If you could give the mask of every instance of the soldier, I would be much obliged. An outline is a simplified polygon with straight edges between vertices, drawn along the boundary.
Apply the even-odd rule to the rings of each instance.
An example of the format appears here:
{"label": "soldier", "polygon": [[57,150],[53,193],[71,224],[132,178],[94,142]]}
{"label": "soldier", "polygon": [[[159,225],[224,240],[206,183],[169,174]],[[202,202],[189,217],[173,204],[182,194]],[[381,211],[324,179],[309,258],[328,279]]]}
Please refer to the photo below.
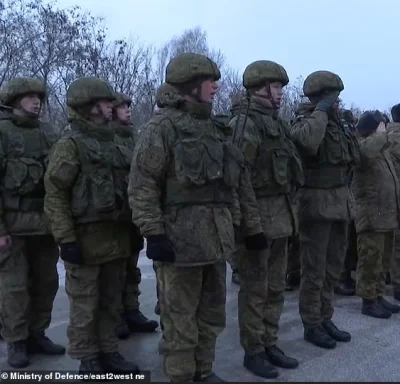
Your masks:
{"label": "soldier", "polygon": [[297,220],[291,198],[296,186],[304,182],[301,161],[294,145],[287,136],[288,124],[278,117],[282,96],[282,89],[289,81],[285,68],[275,62],[262,60],[251,63],[245,70],[243,76],[243,85],[247,91],[247,95],[232,107],[232,118],[229,125],[234,131],[234,143],[239,145],[243,152],[250,173],[264,232],[269,241],[269,248],[267,252],[248,252],[238,245],[238,264],[241,282],[238,300],[239,321],[241,344],[245,352],[244,366],[258,377],[275,378],[279,374],[273,365],[284,368],[297,368],[298,360],[287,356],[276,344],[278,338],[279,322],[284,303],[284,293],[287,264],[288,239],[297,228]]}
{"label": "soldier", "polygon": [[[131,237],[132,251],[132,256],[127,261],[126,277],[122,297],[123,312],[121,315],[121,322],[118,328],[118,335],[120,339],[124,339],[128,337],[131,332],[152,332],[158,327],[158,323],[145,317],[140,310],[139,296],[140,294],[139,285],[141,281],[141,271],[137,266],[140,252],[143,248],[144,241],[136,226],[132,222],[132,233]],[[115,132],[115,140],[118,147],[124,148],[132,158],[135,144],[133,127],[131,123],[131,112],[130,108],[132,101],[128,96],[122,93],[117,93],[113,111],[113,116]],[[129,172],[126,173],[126,180],[129,176]]]}
{"label": "soldier", "polygon": [[305,185],[299,193],[299,226],[301,249],[302,280],[300,289],[299,308],[304,328],[304,337],[306,341],[323,348],[334,348],[337,341],[349,342],[352,336],[347,332],[339,330],[332,321],[333,311],[333,289],[340,275],[345,255],[346,239],[349,222],[355,216],[355,202],[349,188],[349,174],[351,167],[359,161],[359,151],[357,139],[348,127],[344,127],[338,115],[339,94],[345,88],[339,76],[329,71],[318,71],[309,75],[304,82],[303,91],[310,101],[299,105],[297,118],[290,130],[290,136],[297,144],[302,153],[305,181]]}
{"label": "soldier", "polygon": [[234,248],[234,224],[239,225],[241,216],[236,197],[239,196],[247,244],[254,249],[266,249],[268,240],[263,235],[254,195],[241,151],[229,142],[229,129],[211,118],[212,102],[218,88],[216,82],[220,77],[220,71],[214,62],[207,57],[192,53],[183,53],[171,60],[166,69],[166,81],[169,85],[158,100],[159,112],[145,127],[136,147],[131,168],[129,194],[134,220],[147,240],[147,257],[157,263],[157,276],[159,287],[160,313],[163,335],[160,344],[160,352],[163,356],[164,371],[171,382],[224,382],[212,372],[217,337],[225,327],[226,279],[226,257]]}
{"label": "soldier", "polygon": [[298,235],[290,236],[288,243],[288,259],[286,276],[286,280],[285,291],[293,291],[299,288],[300,284],[301,271],[300,254],[300,244]]}
{"label": "soldier", "polygon": [[120,317],[121,298],[126,272],[126,259],[132,257],[131,240],[131,222],[129,204],[127,198],[127,181],[126,176],[130,166],[131,154],[122,146],[118,146],[109,123],[112,119],[112,109],[115,96],[109,84],[97,78],[88,77],[75,80],[67,90],[67,104],[71,128],[55,145],[45,177],[46,196],[45,201],[45,210],[50,220],[53,234],[60,247],[60,256],[65,263],[66,275],[66,289],[70,302],[70,320],[67,330],[69,342],[68,352],[71,358],[80,360],[80,372],[112,372],[131,373],[139,370],[135,364],[126,361],[118,352],[118,338],[116,332]]}
{"label": "soldier", "polygon": [[398,215],[399,184],[389,150],[389,143],[385,125],[385,119],[379,111],[372,112],[368,111],[361,116],[357,126],[357,131],[360,138],[360,145],[361,163],[355,168],[351,187],[356,201],[356,222],[358,250],[358,257],[356,285],[356,293],[363,300],[362,314],[377,318],[389,318],[394,313],[400,312],[400,307],[389,302],[383,297],[385,290],[385,280],[386,274],[390,267],[394,249],[394,231],[399,228]]}
{"label": "soldier", "polygon": [[[398,180],[400,180],[400,104],[396,104],[391,110],[391,113],[393,122],[390,122],[387,127],[388,135],[389,139],[391,142],[391,153],[393,158],[393,162],[396,173]],[[395,251],[393,256],[391,272],[391,278],[393,286],[393,293],[394,299],[400,301],[400,230],[398,229],[395,233]]]}
{"label": "soldier", "polygon": [[28,353],[42,353],[50,355],[60,355],[65,353],[65,348],[55,344],[45,336],[45,330],[50,326],[53,304],[59,285],[57,267],[58,251],[43,211],[45,193],[43,179],[50,150],[57,138],[53,127],[40,121],[39,117],[42,104],[46,97],[45,85],[42,81],[32,78],[17,78],[12,80],[3,87],[0,97],[4,105],[10,107],[11,111],[2,113],[0,117],[0,126],[1,144],[0,159],[2,179],[0,235],[0,295],[2,335],[7,344],[9,365],[14,368],[22,368],[29,365]]}

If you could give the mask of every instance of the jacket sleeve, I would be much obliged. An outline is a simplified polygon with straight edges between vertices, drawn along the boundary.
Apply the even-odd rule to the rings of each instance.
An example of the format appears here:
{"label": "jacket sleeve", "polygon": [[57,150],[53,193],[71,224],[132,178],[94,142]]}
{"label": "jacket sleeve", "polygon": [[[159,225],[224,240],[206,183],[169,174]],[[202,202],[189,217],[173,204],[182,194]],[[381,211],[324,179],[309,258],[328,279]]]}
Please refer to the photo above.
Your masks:
{"label": "jacket sleeve", "polygon": [[361,161],[368,162],[372,161],[381,154],[381,152],[385,147],[385,146],[389,147],[388,136],[386,132],[377,132],[363,139],[360,140],[360,149]]}
{"label": "jacket sleeve", "polygon": [[80,163],[79,159],[79,155],[74,141],[70,138],[66,139],[62,138],[54,145],[44,180],[46,193],[44,205],[44,209],[51,225],[53,235],[57,243],[60,244],[71,242],[76,242],[76,238],[74,222],[70,206],[70,201],[71,191],[79,172]]}
{"label": "jacket sleeve", "polygon": [[169,120],[165,119],[159,122],[152,120],[145,126],[136,146],[133,157],[129,178],[129,182],[128,191],[129,201],[132,211],[132,220],[138,227],[143,236],[165,234],[163,215],[161,206],[162,188],[170,161],[171,161],[170,150],[174,133]]}
{"label": "jacket sleeve", "polygon": [[310,116],[299,116],[295,121],[292,126],[289,127],[287,132],[290,139],[297,145],[305,150],[309,155],[316,155],[325,135],[328,122],[328,116],[326,112],[320,111],[313,111]]}

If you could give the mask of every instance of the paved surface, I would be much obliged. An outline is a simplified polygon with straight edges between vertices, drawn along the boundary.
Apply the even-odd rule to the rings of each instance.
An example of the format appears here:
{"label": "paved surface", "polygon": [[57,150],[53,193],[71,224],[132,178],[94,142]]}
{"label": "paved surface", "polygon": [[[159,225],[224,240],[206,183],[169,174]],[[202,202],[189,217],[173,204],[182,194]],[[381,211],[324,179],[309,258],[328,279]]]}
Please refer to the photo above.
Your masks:
{"label": "paved surface", "polygon": [[[394,315],[390,320],[379,320],[368,318],[360,314],[361,302],[356,298],[336,297],[335,323],[340,327],[351,332],[353,339],[351,343],[341,344],[334,350],[323,350],[305,342],[302,337],[303,333],[298,311],[298,297],[295,291],[286,294],[285,310],[281,320],[280,345],[284,351],[300,360],[300,367],[295,370],[280,370],[280,375],[277,381],[303,381],[378,382],[382,381],[391,382],[400,381],[399,357],[400,353],[400,315]],[[243,354],[239,342],[237,319],[237,297],[238,287],[230,283],[231,273],[228,265],[227,327],[218,340],[215,367],[215,372],[227,381],[254,382],[268,381],[252,375],[242,367]],[[153,382],[167,382],[162,370],[157,350],[160,331],[150,334],[136,334],[129,339],[121,342],[121,353],[128,359],[136,361],[142,369],[151,370]],[[69,304],[64,287],[64,268],[60,262],[59,266],[60,280],[60,288],[56,299],[52,324],[47,334],[56,342],[66,345],[66,328],[68,321]],[[141,297],[141,309],[148,317],[156,318],[153,312],[155,303],[155,278],[151,263],[143,254],[139,262],[142,270]],[[78,368],[78,362],[70,359],[67,355],[55,358],[32,356],[30,370],[66,370],[73,371]],[[8,369],[4,342],[0,342],[0,370]]]}

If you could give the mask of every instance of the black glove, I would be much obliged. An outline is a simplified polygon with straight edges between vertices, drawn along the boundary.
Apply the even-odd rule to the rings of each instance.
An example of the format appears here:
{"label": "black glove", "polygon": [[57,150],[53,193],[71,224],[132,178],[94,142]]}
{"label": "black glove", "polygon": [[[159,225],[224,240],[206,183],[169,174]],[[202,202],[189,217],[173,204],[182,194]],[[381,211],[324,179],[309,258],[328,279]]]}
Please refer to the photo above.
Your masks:
{"label": "black glove", "polygon": [[147,238],[147,257],[153,261],[168,262],[173,263],[175,260],[175,255],[173,249],[172,244],[168,238],[164,235],[152,235]]}
{"label": "black glove", "polygon": [[80,247],[74,242],[70,243],[65,243],[60,245],[60,256],[62,260],[72,264],[80,265],[84,264],[84,261],[82,253]]}
{"label": "black glove", "polygon": [[251,250],[256,250],[260,251],[268,248],[268,242],[266,237],[264,233],[262,232],[261,232],[254,235],[246,236],[244,239],[244,241],[246,249]]}
{"label": "black glove", "polygon": [[330,92],[326,93],[323,97],[317,104],[315,110],[323,111],[326,112],[330,112],[339,95],[339,92],[335,91],[336,92]]}

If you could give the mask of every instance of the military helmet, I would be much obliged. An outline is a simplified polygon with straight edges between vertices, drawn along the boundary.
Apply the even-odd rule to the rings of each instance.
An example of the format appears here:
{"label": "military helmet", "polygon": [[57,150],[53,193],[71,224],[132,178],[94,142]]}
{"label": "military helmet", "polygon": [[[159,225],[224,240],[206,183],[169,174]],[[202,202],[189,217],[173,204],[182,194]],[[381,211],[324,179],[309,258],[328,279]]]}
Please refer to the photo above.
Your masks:
{"label": "military helmet", "polygon": [[12,102],[17,98],[29,94],[37,94],[42,101],[46,96],[46,90],[44,82],[40,80],[35,78],[25,77],[19,77],[11,80],[3,87],[0,93],[0,97],[1,103],[7,106],[11,106]]}
{"label": "military helmet", "polygon": [[200,77],[210,77],[217,81],[221,78],[221,73],[215,62],[206,56],[194,53],[181,53],[170,61],[166,68],[166,82],[172,84],[184,84]]}
{"label": "military helmet", "polygon": [[115,94],[115,99],[113,103],[114,107],[115,108],[125,104],[129,106],[133,103],[132,102],[131,98],[127,95],[119,92]]}
{"label": "military helmet", "polygon": [[95,77],[84,77],[76,80],[70,85],[67,91],[67,105],[72,108],[77,108],[85,106],[94,103],[99,100],[105,99],[106,100],[115,101],[116,99],[115,94],[111,86],[105,81]]}
{"label": "military helmet", "polygon": [[243,74],[243,86],[247,89],[269,82],[281,82],[284,87],[289,83],[289,79],[286,70],[279,64],[275,62],[271,61],[264,60],[260,60],[252,63],[247,66]]}
{"label": "military helmet", "polygon": [[327,71],[317,71],[310,74],[305,80],[303,85],[303,89],[304,95],[308,97],[313,96],[319,95],[327,91],[335,91],[340,92],[344,90],[344,85],[340,77],[334,73]]}

